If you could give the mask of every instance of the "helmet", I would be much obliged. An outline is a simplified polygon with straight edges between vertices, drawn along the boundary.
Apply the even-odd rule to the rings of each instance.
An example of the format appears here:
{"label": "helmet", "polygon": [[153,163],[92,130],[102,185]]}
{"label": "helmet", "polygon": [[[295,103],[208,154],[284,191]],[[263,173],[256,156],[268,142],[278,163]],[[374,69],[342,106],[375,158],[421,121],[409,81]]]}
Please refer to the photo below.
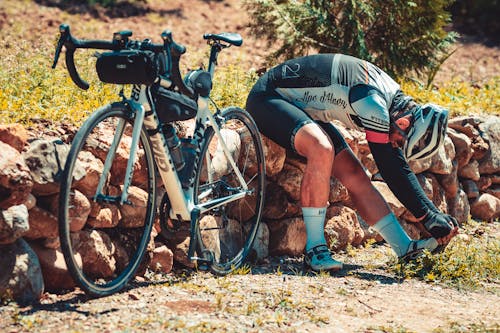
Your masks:
{"label": "helmet", "polygon": [[444,139],[446,134],[448,111],[442,107],[432,104],[425,104],[425,105],[415,107],[412,111],[412,123],[408,132],[403,148],[403,152],[408,160],[417,160],[429,157],[436,153],[439,147],[444,143]]}

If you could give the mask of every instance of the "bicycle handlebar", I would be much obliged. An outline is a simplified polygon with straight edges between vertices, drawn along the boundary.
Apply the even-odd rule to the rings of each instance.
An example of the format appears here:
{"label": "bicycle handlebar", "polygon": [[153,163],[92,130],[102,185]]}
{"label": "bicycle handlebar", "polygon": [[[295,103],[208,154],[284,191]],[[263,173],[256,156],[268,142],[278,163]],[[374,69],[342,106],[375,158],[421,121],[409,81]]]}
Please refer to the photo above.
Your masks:
{"label": "bicycle handlebar", "polygon": [[185,85],[180,72],[179,62],[181,55],[186,52],[186,48],[182,45],[178,44],[173,40],[171,31],[166,30],[161,34],[164,44],[157,44],[151,43],[148,39],[142,42],[136,41],[129,41],[128,37],[132,35],[132,31],[123,31],[114,33],[112,41],[96,40],[83,40],[75,38],[71,34],[69,25],[65,24],[61,24],[59,30],[61,35],[57,44],[52,68],[56,67],[63,45],[66,49],[66,53],[65,60],[70,77],[77,86],[84,90],[89,89],[89,84],[81,78],[76,68],[74,61],[74,53],[78,48],[111,50],[136,49],[147,50],[157,53],[166,52],[167,58],[167,64],[172,64],[172,68],[167,68],[167,73],[172,75],[172,81],[184,95],[193,98],[195,94],[191,88]]}

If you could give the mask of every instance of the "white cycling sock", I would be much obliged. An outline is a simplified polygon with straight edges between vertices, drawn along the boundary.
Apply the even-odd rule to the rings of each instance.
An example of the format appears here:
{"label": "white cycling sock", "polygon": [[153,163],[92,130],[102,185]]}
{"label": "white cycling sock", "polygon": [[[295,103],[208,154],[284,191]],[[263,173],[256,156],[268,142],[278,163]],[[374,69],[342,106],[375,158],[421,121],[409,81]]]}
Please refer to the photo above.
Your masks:
{"label": "white cycling sock", "polygon": [[410,238],[401,226],[395,215],[392,213],[390,213],[384,217],[377,222],[372,226],[384,239],[391,247],[397,255],[399,257],[405,255],[409,248],[411,242]]}
{"label": "white cycling sock", "polygon": [[302,207],[303,217],[304,223],[306,228],[307,238],[306,247],[306,251],[318,245],[326,244],[326,240],[324,234],[324,225],[326,213],[326,207]]}

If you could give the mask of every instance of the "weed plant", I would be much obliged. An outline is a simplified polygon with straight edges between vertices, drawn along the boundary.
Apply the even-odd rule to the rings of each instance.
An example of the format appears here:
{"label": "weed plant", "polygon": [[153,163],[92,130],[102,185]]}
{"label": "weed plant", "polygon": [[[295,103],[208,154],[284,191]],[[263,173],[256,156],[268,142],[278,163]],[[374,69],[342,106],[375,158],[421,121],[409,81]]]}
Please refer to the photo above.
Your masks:
{"label": "weed plant", "polygon": [[438,282],[455,286],[461,289],[476,289],[480,287],[497,286],[500,281],[500,242],[498,231],[498,224],[494,223],[490,224],[480,223],[470,220],[461,230],[461,235],[454,238],[442,253],[433,255],[429,253],[424,253],[424,255],[416,260],[407,264],[398,263],[391,266],[394,271],[402,273],[404,277],[417,277],[428,282]]}

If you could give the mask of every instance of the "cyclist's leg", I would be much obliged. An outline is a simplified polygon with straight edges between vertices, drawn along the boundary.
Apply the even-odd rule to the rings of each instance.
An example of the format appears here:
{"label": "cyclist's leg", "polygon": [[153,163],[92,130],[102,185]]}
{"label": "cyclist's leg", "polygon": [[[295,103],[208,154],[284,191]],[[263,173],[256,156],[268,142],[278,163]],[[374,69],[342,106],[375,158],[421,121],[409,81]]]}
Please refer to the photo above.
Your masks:
{"label": "cyclist's leg", "polygon": [[341,268],[342,264],[334,260],[329,253],[324,235],[324,225],[327,202],[330,188],[330,178],[334,155],[334,148],[332,143],[321,127],[310,118],[306,113],[282,98],[278,94],[271,92],[261,92],[257,94],[251,94],[246,107],[256,121],[262,133],[287,149],[293,151],[306,158],[306,167],[302,179],[300,196],[307,236],[306,251],[306,261],[314,270],[327,269],[336,270]]}

